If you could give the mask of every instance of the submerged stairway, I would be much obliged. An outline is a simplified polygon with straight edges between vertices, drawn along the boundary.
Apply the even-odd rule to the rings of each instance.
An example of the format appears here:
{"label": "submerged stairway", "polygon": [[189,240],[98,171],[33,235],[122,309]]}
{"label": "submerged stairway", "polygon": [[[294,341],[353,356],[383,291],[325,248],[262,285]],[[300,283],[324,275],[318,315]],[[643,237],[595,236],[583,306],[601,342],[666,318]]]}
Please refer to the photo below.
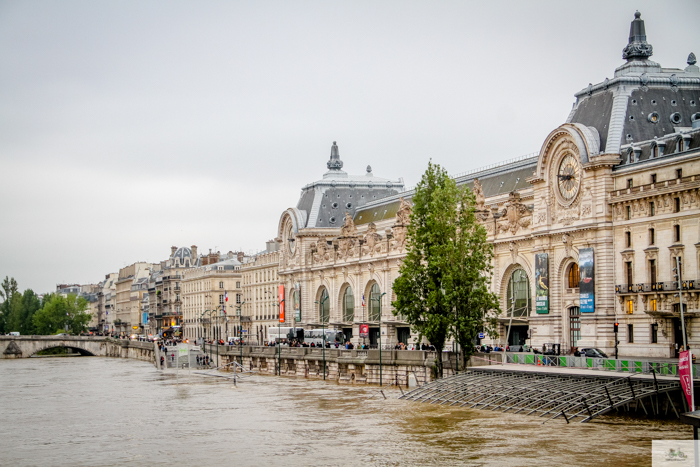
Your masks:
{"label": "submerged stairway", "polygon": [[585,422],[611,411],[641,407],[646,414],[659,415],[663,412],[667,415],[670,407],[677,417],[677,411],[669,392],[680,390],[680,383],[677,379],[636,375],[626,376],[575,374],[510,370],[509,369],[471,369],[463,373],[435,381],[406,393],[401,399],[438,404],[534,415],[545,417],[545,421],[562,417],[568,422],[575,420]]}

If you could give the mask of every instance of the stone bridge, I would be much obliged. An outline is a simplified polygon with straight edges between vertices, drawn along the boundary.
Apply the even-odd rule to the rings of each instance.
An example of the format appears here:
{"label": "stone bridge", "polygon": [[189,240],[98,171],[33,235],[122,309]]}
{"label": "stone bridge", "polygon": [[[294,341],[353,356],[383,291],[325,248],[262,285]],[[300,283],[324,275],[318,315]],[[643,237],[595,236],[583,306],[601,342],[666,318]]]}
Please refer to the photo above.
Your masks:
{"label": "stone bridge", "polygon": [[107,337],[95,336],[86,337],[82,336],[0,336],[0,358],[4,359],[21,358],[29,358],[44,350],[59,347],[69,348],[85,356],[104,356],[109,357],[132,358],[150,362],[154,362],[154,343],[116,339]]}

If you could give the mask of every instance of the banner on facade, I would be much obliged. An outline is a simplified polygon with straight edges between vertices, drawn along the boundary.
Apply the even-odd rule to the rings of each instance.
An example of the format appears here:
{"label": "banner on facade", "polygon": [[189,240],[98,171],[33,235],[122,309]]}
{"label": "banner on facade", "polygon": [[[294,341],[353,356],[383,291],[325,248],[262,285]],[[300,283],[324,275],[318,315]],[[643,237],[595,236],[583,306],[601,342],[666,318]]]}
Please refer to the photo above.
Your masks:
{"label": "banner on facade", "polygon": [[369,333],[369,328],[368,324],[360,324],[359,329],[360,336],[361,338],[365,338],[368,337]]}
{"label": "banner on facade", "polygon": [[678,369],[683,392],[687,400],[691,412],[695,410],[694,405],[693,377],[692,372],[692,350],[680,352],[679,359]]}
{"label": "banner on facade", "polygon": [[283,284],[280,284],[278,289],[279,299],[279,322],[284,324],[285,320],[285,306],[284,308],[285,302],[284,297],[286,296],[284,295],[285,289]]}
{"label": "banner on facade", "polygon": [[595,281],[594,258],[594,252],[593,248],[583,248],[579,250],[579,263],[580,281],[579,285],[580,291],[580,313],[593,313],[595,310]]}
{"label": "banner on facade", "polygon": [[548,263],[548,253],[542,253],[540,254],[536,254],[535,258],[536,262],[535,268],[536,290],[536,313],[541,314],[549,314],[549,285],[548,280],[549,276]]}
{"label": "banner on facade", "polygon": [[294,283],[294,289],[292,295],[292,302],[293,306],[294,318],[296,322],[301,322],[301,302],[300,287],[300,283]]}

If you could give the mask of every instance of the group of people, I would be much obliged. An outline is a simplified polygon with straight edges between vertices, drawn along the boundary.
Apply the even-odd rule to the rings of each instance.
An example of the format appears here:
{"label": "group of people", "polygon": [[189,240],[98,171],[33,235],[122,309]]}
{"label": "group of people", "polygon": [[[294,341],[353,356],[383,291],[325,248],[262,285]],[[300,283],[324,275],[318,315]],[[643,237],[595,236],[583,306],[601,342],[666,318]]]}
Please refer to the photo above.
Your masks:
{"label": "group of people", "polygon": [[[481,345],[475,347],[476,352],[481,353],[500,352],[504,351],[509,352],[511,347],[508,344],[504,347],[497,344],[495,346],[487,345]],[[528,351],[525,345],[523,351]]]}

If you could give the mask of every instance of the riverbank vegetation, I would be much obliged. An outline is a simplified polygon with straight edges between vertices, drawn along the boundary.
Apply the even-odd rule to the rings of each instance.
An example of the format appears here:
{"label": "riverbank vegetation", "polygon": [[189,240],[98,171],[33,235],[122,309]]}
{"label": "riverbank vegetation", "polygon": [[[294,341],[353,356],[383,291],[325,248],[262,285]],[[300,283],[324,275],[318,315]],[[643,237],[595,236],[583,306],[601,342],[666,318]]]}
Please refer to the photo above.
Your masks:
{"label": "riverbank vegetation", "polygon": [[92,314],[86,312],[89,306],[85,298],[70,294],[66,296],[54,294],[47,294],[40,298],[30,288],[20,293],[16,279],[7,277],[0,284],[0,328],[0,334],[11,332],[18,332],[22,335],[49,335],[67,331],[74,335],[86,331]]}

